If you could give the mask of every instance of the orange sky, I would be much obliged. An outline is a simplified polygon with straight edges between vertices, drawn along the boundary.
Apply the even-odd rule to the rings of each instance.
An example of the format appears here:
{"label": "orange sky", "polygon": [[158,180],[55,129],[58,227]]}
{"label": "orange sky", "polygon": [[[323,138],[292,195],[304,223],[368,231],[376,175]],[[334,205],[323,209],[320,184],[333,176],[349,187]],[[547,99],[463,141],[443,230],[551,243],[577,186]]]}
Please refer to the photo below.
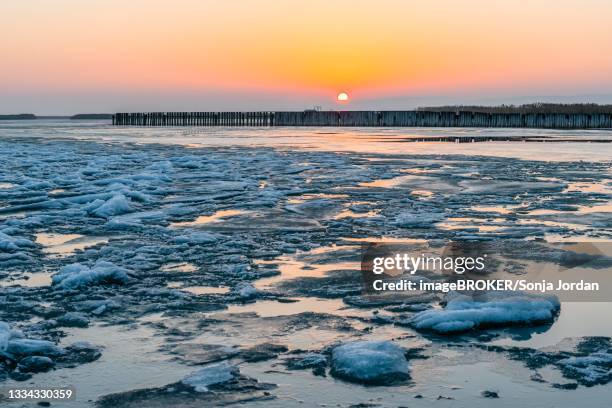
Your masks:
{"label": "orange sky", "polygon": [[408,108],[421,101],[459,102],[480,100],[512,101],[518,97],[576,96],[597,95],[601,99],[612,95],[612,23],[612,4],[609,0],[505,1],[486,0],[442,1],[376,0],[181,0],[169,1],[67,0],[5,0],[0,3],[0,111],[60,110],[183,109],[212,108],[216,102],[220,109],[243,109],[259,102],[262,109],[303,108],[315,104],[332,107],[336,92],[346,90],[352,97],[351,105],[359,107],[366,102],[374,107],[396,102]]}

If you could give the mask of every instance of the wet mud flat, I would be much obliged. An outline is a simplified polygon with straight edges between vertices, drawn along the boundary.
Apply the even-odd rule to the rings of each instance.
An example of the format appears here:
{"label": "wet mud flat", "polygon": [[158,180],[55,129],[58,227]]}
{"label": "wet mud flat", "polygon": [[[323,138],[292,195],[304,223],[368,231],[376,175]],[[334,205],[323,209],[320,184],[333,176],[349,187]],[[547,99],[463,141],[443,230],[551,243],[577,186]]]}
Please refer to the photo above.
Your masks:
{"label": "wet mud flat", "polygon": [[[610,330],[604,319],[612,308],[611,303],[592,303],[583,308],[541,297],[490,297],[478,302],[443,293],[397,296],[367,296],[362,293],[359,265],[362,242],[403,242],[416,248],[441,248],[448,240],[482,242],[513,261],[512,268],[501,272],[517,275],[534,268],[558,267],[576,257],[574,248],[551,247],[550,242],[607,243],[612,237],[611,162],[554,162],[483,156],[344,153],[261,147],[212,147],[38,139],[0,140],[0,246],[0,379],[2,386],[73,386],[77,399],[60,403],[69,406],[189,406],[241,404],[249,406],[315,406],[321,404],[357,406],[469,406],[512,405],[599,406],[612,395]],[[588,268],[610,269],[610,259],[604,256]],[[525,313],[508,317],[518,307]],[[591,323],[576,323],[576,315]]]}

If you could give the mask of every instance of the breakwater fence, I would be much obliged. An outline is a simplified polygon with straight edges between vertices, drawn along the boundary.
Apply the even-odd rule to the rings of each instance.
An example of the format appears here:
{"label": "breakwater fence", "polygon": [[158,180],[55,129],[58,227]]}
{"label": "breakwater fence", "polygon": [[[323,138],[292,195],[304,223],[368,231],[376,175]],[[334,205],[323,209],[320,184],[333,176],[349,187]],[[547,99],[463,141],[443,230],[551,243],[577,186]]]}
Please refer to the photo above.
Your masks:
{"label": "breakwater fence", "polygon": [[387,111],[325,111],[308,110],[304,111],[220,112],[153,112],[115,113],[112,117],[112,125],[123,126],[257,126],[261,127],[292,126],[369,127],[472,127],[517,128],[580,129],[595,129],[612,128],[612,114],[513,113],[509,114],[473,112]]}

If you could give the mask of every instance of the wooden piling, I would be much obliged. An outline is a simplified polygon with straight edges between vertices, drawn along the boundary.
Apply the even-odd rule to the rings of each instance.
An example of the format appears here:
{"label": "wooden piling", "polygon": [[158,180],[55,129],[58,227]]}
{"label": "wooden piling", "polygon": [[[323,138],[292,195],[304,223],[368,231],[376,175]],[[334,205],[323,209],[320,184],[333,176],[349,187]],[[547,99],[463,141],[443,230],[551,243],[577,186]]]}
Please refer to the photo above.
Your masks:
{"label": "wooden piling", "polygon": [[112,116],[112,124],[116,126],[255,126],[259,127],[278,126],[322,126],[345,127],[349,126],[362,127],[481,127],[504,128],[539,128],[562,129],[612,129],[612,114],[571,114],[513,113],[509,114],[473,112],[383,111],[310,111],[298,112],[283,111],[271,112],[170,112],[116,113]]}

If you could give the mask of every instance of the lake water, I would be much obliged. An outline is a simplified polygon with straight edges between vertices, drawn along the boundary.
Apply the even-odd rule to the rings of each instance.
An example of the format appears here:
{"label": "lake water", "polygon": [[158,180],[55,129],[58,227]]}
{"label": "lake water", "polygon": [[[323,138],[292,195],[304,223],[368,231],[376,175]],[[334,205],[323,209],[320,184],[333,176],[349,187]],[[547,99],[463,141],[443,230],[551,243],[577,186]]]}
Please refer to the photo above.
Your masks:
{"label": "lake water", "polygon": [[343,152],[406,154],[453,154],[486,155],[527,159],[560,161],[569,160],[608,161],[612,155],[612,145],[597,143],[531,143],[527,146],[521,143],[507,142],[458,144],[433,142],[408,143],[407,140],[421,136],[431,137],[440,136],[485,136],[489,137],[514,136],[551,137],[559,140],[581,138],[612,141],[612,130],[571,130],[523,129],[443,128],[339,128],[293,127],[289,128],[185,127],[146,128],[142,127],[117,127],[110,125],[108,121],[74,121],[57,119],[53,120],[19,121],[0,121],[0,131],[4,137],[36,137],[117,142],[178,144],[189,147],[222,146],[293,148]]}

